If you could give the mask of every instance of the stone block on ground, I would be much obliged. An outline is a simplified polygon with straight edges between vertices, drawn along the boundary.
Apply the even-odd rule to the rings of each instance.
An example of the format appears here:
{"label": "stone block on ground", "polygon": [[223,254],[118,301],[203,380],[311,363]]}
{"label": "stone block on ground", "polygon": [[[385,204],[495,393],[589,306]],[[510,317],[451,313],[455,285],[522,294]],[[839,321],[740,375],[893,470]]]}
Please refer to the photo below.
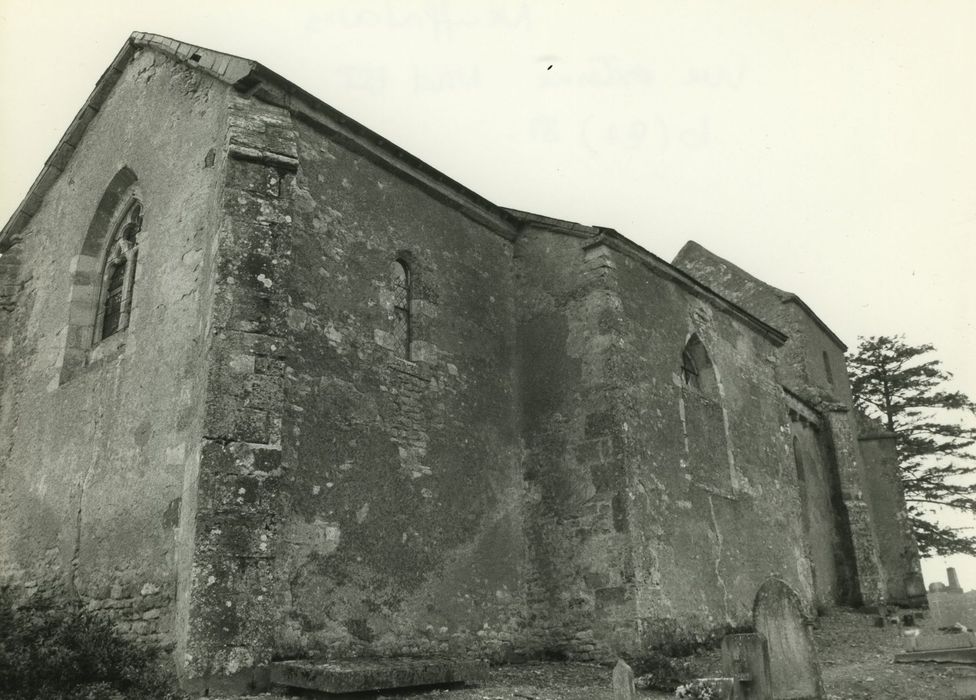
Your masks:
{"label": "stone block on ground", "polygon": [[772,686],[767,642],[761,634],[755,633],[725,635],[722,641],[722,663],[723,673],[733,679],[733,699],[738,700],[772,700]]}
{"label": "stone block on ground", "polygon": [[488,668],[483,662],[432,658],[360,658],[343,660],[296,660],[271,663],[271,682],[292,688],[298,688],[336,694],[483,681],[487,676]]}
{"label": "stone block on ground", "polygon": [[630,666],[622,660],[618,660],[613,671],[613,696],[614,700],[635,700],[637,696],[634,681],[634,675]]}
{"label": "stone block on ground", "polygon": [[773,696],[778,700],[820,700],[826,697],[822,681],[813,638],[805,616],[799,595],[784,581],[771,577],[760,588],[754,601],[753,618],[756,631],[765,637],[768,647]]}

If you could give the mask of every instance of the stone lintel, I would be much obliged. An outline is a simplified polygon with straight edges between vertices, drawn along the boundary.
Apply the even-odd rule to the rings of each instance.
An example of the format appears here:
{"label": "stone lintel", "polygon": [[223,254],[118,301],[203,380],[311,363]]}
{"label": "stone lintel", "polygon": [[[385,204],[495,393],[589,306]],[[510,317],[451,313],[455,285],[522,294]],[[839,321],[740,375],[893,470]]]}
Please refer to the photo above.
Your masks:
{"label": "stone lintel", "polygon": [[821,424],[821,417],[817,410],[785,386],[783,386],[784,398],[788,409],[807,422],[819,428]]}
{"label": "stone lintel", "polygon": [[260,163],[279,168],[289,172],[295,172],[298,168],[298,160],[293,157],[258,148],[254,148],[237,144],[231,144],[229,148],[229,155],[236,159]]}

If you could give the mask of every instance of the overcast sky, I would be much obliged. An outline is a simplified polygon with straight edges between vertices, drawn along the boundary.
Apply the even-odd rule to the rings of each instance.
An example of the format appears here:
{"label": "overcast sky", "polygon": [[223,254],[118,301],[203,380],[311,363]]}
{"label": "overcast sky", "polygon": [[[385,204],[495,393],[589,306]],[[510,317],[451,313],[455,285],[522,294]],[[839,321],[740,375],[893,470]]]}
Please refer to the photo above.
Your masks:
{"label": "overcast sky", "polygon": [[[0,150],[0,220],[9,217],[104,69],[133,30],[153,32],[259,61],[495,203],[588,224],[611,226],[669,261],[690,238],[775,285],[796,292],[852,347],[859,335],[904,333],[911,343],[932,343],[956,378],[956,387],[976,397],[976,281],[976,1],[632,2],[313,1],[173,0],[158,3],[0,0]],[[968,587],[976,587],[975,562],[955,561]],[[942,560],[926,564],[926,579],[944,578]]]}

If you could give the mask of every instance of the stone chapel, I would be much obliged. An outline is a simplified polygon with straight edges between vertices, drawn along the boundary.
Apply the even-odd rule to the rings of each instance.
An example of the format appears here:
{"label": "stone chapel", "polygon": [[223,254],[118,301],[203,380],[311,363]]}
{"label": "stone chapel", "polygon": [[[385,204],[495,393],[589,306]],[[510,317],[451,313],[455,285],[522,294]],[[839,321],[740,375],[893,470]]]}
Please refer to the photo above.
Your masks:
{"label": "stone chapel", "polygon": [[186,681],[247,673],[271,660],[306,655],[451,656],[507,661],[544,656],[594,660],[746,622],[762,580],[775,574],[798,590],[812,611],[843,605],[910,602],[924,595],[918,553],[907,521],[892,436],[859,418],[853,409],[842,342],[799,297],[766,284],[691,241],[669,264],[616,231],[497,206],[257,62],[139,31],[124,43],[0,235],[0,584],[23,596],[63,594],[112,618],[126,634],[163,644]]}

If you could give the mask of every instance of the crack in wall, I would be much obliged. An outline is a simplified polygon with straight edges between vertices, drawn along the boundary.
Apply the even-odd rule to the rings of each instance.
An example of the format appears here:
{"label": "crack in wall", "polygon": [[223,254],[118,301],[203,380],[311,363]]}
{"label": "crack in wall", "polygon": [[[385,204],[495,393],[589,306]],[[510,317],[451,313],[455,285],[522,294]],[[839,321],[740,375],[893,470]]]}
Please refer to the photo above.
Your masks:
{"label": "crack in wall", "polygon": [[717,545],[716,549],[715,570],[717,580],[723,592],[723,604],[725,619],[725,623],[731,624],[732,622],[729,612],[729,603],[730,594],[722,576],[720,570],[724,540],[720,532],[712,496],[710,494],[708,499],[713,527],[715,531]]}
{"label": "crack in wall", "polygon": [[[80,560],[84,501],[87,488],[94,475],[95,466],[100,456],[100,443],[97,439],[104,415],[105,402],[98,401],[92,427],[92,453],[85,473],[78,483],[78,503],[75,515],[75,532],[68,584],[69,593],[76,599],[80,599],[77,583]],[[115,377],[117,383],[119,370],[117,369]]]}
{"label": "crack in wall", "polygon": [[[5,477],[15,451],[16,440],[21,421],[20,408],[24,392],[24,383],[15,379],[12,385],[7,381],[7,377],[16,377],[15,372],[21,369],[16,361],[18,345],[26,345],[26,320],[33,306],[34,291],[26,286],[30,277],[20,283],[13,308],[2,312],[0,327],[0,401],[0,429],[9,426],[9,430],[0,440],[7,440],[0,461],[0,477]],[[5,548],[4,556],[0,558],[0,574],[6,574],[8,565],[14,564],[11,548]],[[7,484],[5,478],[0,478],[0,499],[5,499],[8,492],[12,490]],[[24,570],[19,565],[15,565],[17,569]],[[0,544],[5,544],[0,537]],[[9,395],[9,401],[4,401]],[[0,520],[0,525],[6,525]]]}

